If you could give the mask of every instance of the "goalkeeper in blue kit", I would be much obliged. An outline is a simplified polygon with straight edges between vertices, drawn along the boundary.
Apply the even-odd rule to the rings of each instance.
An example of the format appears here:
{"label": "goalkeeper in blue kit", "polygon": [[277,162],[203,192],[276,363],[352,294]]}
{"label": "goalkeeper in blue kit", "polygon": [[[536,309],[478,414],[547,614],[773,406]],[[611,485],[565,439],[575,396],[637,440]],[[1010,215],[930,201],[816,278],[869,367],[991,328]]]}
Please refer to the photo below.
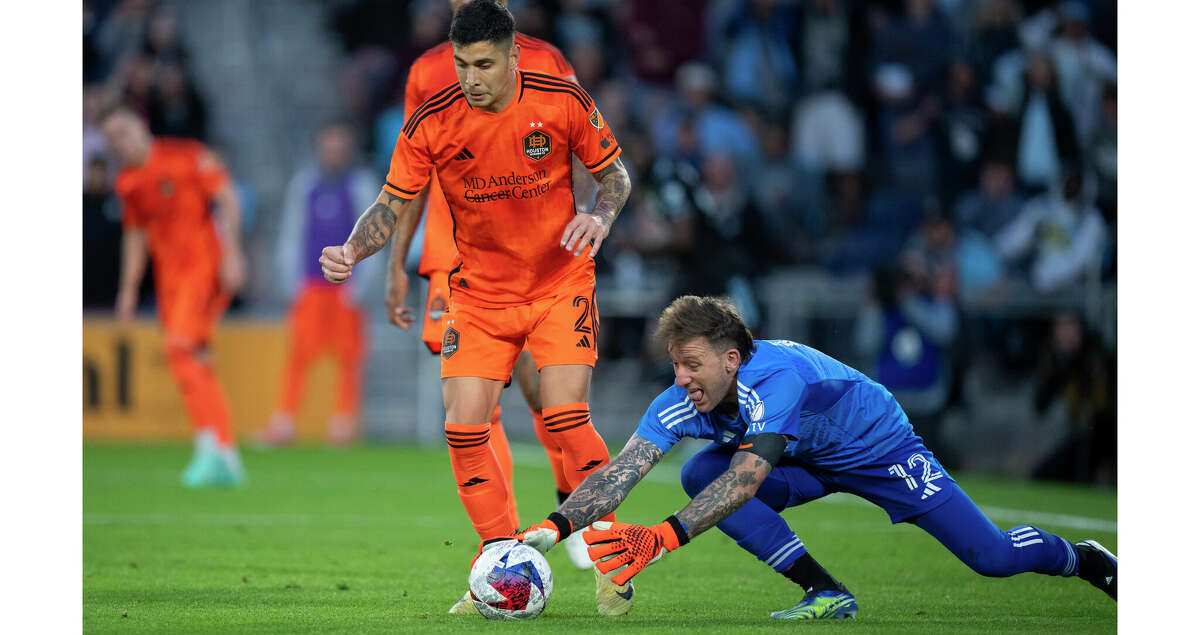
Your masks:
{"label": "goalkeeper in blue kit", "polygon": [[[661,315],[656,329],[672,358],[676,382],[653,401],[621,453],[585,480],[547,519],[515,536],[544,552],[578,528],[593,525],[583,536],[598,570],[620,584],[714,525],[771,568],[801,586],[805,594],[797,606],[770,614],[777,619],[817,619],[854,617],[858,609],[854,596],[816,561],[778,512],[835,492],[850,492],[884,508],[893,523],[911,522],[930,534],[975,572],[994,578],[1029,572],[1082,578],[1117,599],[1117,558],[1094,540],[1075,543],[1027,524],[1002,531],[985,516],[917,437],[898,403],[886,389],[859,372],[807,346],[785,340],[754,340],[734,306],[719,298],[686,296],[676,299]],[[640,479],[684,436],[713,441],[683,466],[680,479],[692,502],[660,524],[648,527],[598,520],[616,509]]]}

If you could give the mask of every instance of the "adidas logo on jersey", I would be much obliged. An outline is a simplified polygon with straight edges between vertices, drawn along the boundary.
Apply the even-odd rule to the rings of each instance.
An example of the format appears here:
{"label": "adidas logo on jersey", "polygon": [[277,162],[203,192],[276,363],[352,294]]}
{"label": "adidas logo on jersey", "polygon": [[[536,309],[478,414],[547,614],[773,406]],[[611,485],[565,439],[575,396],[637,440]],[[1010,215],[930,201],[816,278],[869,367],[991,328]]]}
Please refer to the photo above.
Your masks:
{"label": "adidas logo on jersey", "polygon": [[583,472],[588,471],[602,464],[604,462],[600,460],[591,460],[585,465],[576,471]]}
{"label": "adidas logo on jersey", "polygon": [[474,477],[467,481],[461,484],[462,487],[469,487],[487,482],[489,479],[483,479],[478,477]]}
{"label": "adidas logo on jersey", "polygon": [[590,348],[591,344],[589,339],[587,335],[583,335],[579,341],[578,341],[576,346],[579,347]]}
{"label": "adidas logo on jersey", "polygon": [[474,159],[474,155],[465,147],[464,147],[461,152],[455,155],[455,160],[459,160]]}

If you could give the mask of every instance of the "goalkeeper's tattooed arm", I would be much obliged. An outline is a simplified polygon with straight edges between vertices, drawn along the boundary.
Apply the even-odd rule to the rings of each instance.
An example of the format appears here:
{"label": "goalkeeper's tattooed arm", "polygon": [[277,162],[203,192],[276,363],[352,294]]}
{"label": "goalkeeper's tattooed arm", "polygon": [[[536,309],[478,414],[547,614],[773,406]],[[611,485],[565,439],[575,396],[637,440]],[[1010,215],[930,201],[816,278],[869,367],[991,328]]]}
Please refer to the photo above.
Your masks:
{"label": "goalkeeper's tattooed arm", "polygon": [[708,485],[682,510],[674,515],[686,529],[689,539],[694,537],[714,526],[730,515],[753,497],[760,486],[772,469],[772,463],[757,454],[746,451],[739,451],[733,455],[729,469]]}
{"label": "goalkeeper's tattooed arm", "polygon": [[619,454],[610,462],[585,479],[560,506],[558,512],[569,520],[573,528],[584,527],[614,511],[638,482],[644,477],[663,456],[664,452],[651,442],[634,433]]}

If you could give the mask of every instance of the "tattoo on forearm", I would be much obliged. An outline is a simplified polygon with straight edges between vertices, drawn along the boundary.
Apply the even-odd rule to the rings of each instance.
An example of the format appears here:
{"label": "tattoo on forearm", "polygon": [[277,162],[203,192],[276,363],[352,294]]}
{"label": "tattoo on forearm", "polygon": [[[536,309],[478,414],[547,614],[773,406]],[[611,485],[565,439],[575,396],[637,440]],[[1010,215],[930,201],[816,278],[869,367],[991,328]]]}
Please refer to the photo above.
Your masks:
{"label": "tattoo on forearm", "polygon": [[590,524],[615,510],[633,488],[663,456],[663,452],[652,443],[635,435],[615,458],[581,483],[557,511],[571,521],[573,527],[580,528]]}
{"label": "tattoo on forearm", "polygon": [[617,158],[608,166],[594,175],[599,184],[599,188],[593,208],[590,213],[606,218],[610,226],[620,212],[631,191],[631,183],[630,178],[621,160]]}
{"label": "tattoo on forearm", "polygon": [[712,482],[702,491],[681,511],[675,515],[687,529],[690,538],[696,536],[717,524],[730,515],[753,497],[762,481],[773,467],[763,458],[748,452],[739,452],[733,455],[729,469]]}
{"label": "tattoo on forearm", "polygon": [[380,196],[384,201],[376,200],[359,218],[346,242],[354,248],[356,262],[359,262],[383,248],[396,227],[398,214],[409,201],[394,196],[384,191]]}

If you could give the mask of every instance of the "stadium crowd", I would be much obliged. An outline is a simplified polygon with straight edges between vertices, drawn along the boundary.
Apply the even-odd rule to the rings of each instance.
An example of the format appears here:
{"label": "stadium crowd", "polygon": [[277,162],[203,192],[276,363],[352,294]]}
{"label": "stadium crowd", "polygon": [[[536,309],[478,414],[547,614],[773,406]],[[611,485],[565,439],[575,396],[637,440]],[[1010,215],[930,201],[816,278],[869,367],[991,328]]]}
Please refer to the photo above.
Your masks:
{"label": "stadium crowd", "polygon": [[[620,140],[634,188],[597,261],[599,273],[619,288],[641,288],[656,280],[668,290],[663,303],[681,293],[729,295],[759,337],[792,337],[773,330],[766,277],[797,271],[816,272],[834,281],[867,280],[856,315],[813,332],[816,347],[841,352],[897,395],[931,448],[952,465],[954,452],[940,442],[944,414],[969,400],[968,369],[993,368],[1005,378],[1031,377],[1035,410],[1062,409],[1071,429],[1060,449],[1037,473],[1054,478],[1115,482],[1115,338],[1102,326],[1116,315],[1098,315],[1088,290],[1116,285],[1116,1],[1097,0],[735,0],[655,2],[624,0],[510,1],[519,30],[559,46]],[[123,101],[144,117],[155,134],[208,140],[208,99],[191,78],[189,52],[170,4],[145,0],[92,0],[84,3],[84,306],[112,307],[119,253],[119,211],[111,196],[112,175],[94,118],[106,102]],[[328,4],[326,21],[346,52],[338,90],[380,182],[404,117],[404,74],[418,54],[445,39],[450,17],[446,0],[347,0]],[[641,345],[643,323],[635,321],[633,336],[608,337],[604,357],[640,356],[650,373],[661,359]],[[244,204],[244,225],[255,222],[254,206]]]}

